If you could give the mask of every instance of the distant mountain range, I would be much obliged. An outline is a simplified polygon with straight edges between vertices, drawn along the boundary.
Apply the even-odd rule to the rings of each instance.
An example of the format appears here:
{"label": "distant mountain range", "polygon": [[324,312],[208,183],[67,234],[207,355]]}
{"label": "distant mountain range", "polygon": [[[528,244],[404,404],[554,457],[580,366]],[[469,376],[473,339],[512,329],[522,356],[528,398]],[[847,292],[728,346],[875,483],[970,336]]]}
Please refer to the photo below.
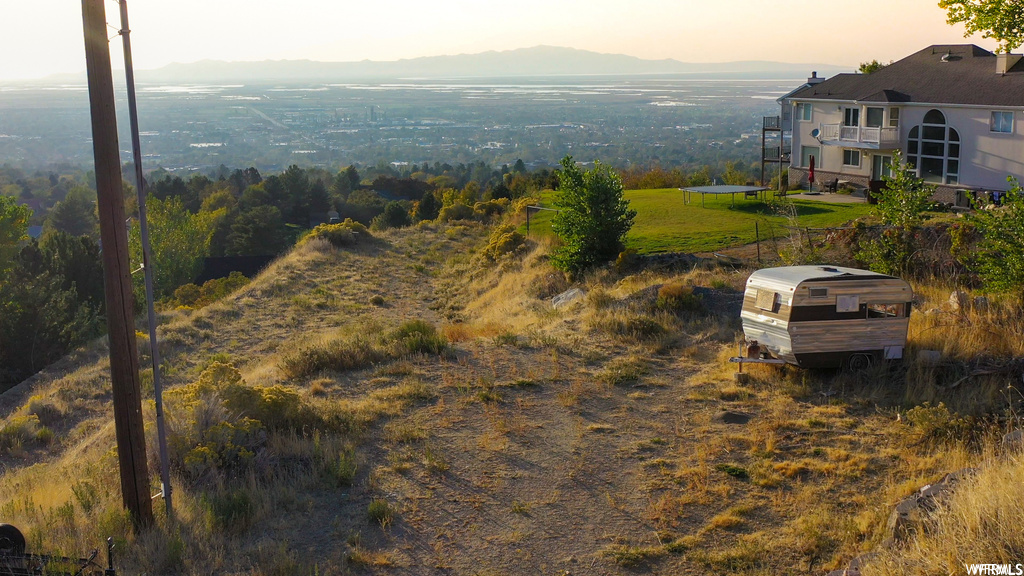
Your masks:
{"label": "distant mountain range", "polygon": [[[671,59],[649,60],[618,54],[606,54],[563,47],[538,46],[530,48],[457,55],[423,57],[393,61],[326,62],[293,60],[250,62],[229,62],[208,60],[185,64],[173,64],[154,70],[137,71],[139,82],[155,83],[296,82],[334,82],[355,80],[473,78],[600,75],[666,75],[671,74],[706,75],[718,77],[800,78],[809,76],[811,71],[827,76],[840,72],[852,72],[850,68],[821,64],[798,64],[767,61],[743,61],[719,63],[688,63]],[[71,77],[64,75],[48,79],[57,81],[70,81]],[[74,80],[82,81],[83,75],[75,75]]]}

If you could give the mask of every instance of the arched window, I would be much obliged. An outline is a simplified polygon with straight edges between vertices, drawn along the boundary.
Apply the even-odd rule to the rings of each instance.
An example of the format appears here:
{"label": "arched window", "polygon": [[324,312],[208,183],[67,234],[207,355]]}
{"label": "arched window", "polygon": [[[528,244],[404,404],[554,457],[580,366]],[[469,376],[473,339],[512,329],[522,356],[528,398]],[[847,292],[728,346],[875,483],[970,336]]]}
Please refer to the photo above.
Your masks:
{"label": "arched window", "polygon": [[909,133],[906,154],[906,162],[918,172],[919,177],[928,182],[943,184],[958,184],[959,177],[960,137],[955,129],[947,126],[945,116],[941,111],[932,109],[924,116],[923,123],[912,128]]}
{"label": "arched window", "polygon": [[942,125],[946,124],[945,117],[941,111],[935,109],[931,109],[925,116],[923,122],[926,124],[931,124]]}

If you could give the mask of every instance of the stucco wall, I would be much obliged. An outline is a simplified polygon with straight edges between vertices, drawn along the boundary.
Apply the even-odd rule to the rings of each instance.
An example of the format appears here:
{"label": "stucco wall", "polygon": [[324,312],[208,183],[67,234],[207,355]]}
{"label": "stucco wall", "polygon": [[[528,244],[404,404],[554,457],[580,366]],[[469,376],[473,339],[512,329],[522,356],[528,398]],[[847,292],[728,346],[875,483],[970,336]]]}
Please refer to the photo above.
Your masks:
{"label": "stucco wall", "polygon": [[[910,129],[921,124],[926,113],[932,109],[938,109],[945,115],[947,124],[957,130],[961,139],[959,184],[940,187],[940,195],[944,198],[949,195],[951,203],[955,188],[972,188],[996,190],[1008,190],[1007,176],[1013,176],[1024,183],[1024,109],[1016,109],[943,106],[939,107],[915,104],[900,104],[900,141],[905,148]],[[861,150],[861,165],[856,168],[842,165],[844,147],[821,145],[810,133],[824,124],[839,124],[843,122],[844,108],[858,105],[849,102],[827,101],[811,101],[813,112],[811,121],[803,121],[794,101],[782,104],[792,108],[794,122],[791,168],[808,168],[802,164],[802,146],[815,146],[821,150],[816,157],[816,171],[838,175],[840,179],[866,182],[870,177],[874,154],[891,155],[891,151]],[[990,129],[991,113],[995,110],[1013,112],[1013,134],[993,133]],[[866,106],[861,106],[860,119],[861,127],[866,123]],[[793,177],[794,185],[800,181]],[[888,112],[885,119],[888,126]]]}

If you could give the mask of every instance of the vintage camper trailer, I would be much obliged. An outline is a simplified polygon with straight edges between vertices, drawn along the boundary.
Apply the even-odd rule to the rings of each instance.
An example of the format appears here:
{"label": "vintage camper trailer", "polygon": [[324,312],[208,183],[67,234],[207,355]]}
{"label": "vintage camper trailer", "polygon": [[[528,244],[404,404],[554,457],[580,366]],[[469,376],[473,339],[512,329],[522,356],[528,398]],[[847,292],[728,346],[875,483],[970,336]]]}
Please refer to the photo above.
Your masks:
{"label": "vintage camper trailer", "polygon": [[898,278],[863,270],[834,266],[791,266],[758,270],[749,277],[745,289],[741,318],[745,337],[753,348],[748,356],[772,357],[803,367],[838,367],[863,368],[883,359],[900,359],[906,342],[913,291],[908,283]]}

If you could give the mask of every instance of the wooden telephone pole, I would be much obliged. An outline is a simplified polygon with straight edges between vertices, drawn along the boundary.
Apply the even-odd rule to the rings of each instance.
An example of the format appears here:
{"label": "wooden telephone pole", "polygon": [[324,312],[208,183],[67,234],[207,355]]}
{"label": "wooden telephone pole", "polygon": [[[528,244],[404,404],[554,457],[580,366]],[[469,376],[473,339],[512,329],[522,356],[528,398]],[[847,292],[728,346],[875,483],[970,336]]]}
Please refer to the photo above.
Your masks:
{"label": "wooden telephone pole", "polygon": [[122,178],[117,134],[113,85],[104,0],[82,0],[88,82],[89,88],[102,253],[116,434],[123,502],[138,527],[150,525],[153,519],[142,412],[137,349],[135,333],[132,290],[122,190]]}

